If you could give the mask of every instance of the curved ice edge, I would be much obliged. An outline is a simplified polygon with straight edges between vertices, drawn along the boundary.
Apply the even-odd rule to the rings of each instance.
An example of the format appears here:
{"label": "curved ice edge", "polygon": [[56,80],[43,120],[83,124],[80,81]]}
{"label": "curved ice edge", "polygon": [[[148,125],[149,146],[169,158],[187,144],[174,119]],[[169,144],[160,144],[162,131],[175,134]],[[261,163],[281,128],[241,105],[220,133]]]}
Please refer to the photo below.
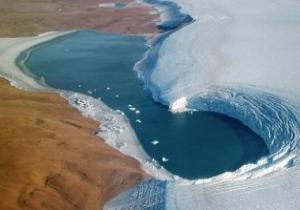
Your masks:
{"label": "curved ice edge", "polygon": [[203,111],[210,111],[224,114],[231,117],[239,120],[248,127],[263,138],[269,150],[270,154],[266,157],[261,159],[255,164],[244,165],[239,169],[231,173],[226,174],[241,179],[258,177],[278,171],[282,169],[291,167],[299,164],[300,143],[300,115],[298,111],[297,103],[292,103],[288,96],[281,96],[277,93],[273,94],[264,90],[245,87],[224,87],[213,87],[191,97],[187,106]]}
{"label": "curved ice edge", "polygon": [[270,152],[269,156],[261,158],[254,164],[245,164],[233,172],[226,172],[216,176],[202,179],[188,180],[182,178],[178,178],[170,182],[174,182],[181,185],[190,185],[222,182],[228,180],[235,180],[235,181],[261,177],[281,170],[287,168],[298,165],[300,160],[299,156],[300,150],[299,146],[300,136],[300,115],[296,108],[297,104],[291,95],[275,90],[265,89],[261,87],[252,87],[243,85],[211,87],[203,90],[201,93],[196,93],[192,96],[188,96],[176,98],[161,96],[160,90],[151,80],[152,66],[149,67],[149,59],[151,64],[156,58],[160,45],[160,39],[168,35],[162,35],[149,41],[150,49],[142,60],[136,64],[135,69],[139,73],[139,78],[143,80],[146,89],[150,90],[155,101],[168,106],[173,113],[191,111],[206,111],[220,113],[239,120],[253,131],[263,138]]}

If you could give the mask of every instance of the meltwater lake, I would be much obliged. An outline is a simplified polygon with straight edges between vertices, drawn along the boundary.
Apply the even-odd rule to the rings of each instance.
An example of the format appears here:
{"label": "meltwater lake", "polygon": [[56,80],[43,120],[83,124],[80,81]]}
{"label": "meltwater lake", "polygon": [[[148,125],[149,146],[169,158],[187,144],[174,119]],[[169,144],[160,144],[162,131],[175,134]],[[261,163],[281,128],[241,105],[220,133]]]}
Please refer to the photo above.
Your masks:
{"label": "meltwater lake", "polygon": [[[213,176],[226,171],[233,171],[247,163],[254,163],[260,158],[268,154],[268,150],[263,140],[239,121],[220,114],[196,111],[198,112],[173,113],[169,111],[168,107],[155,102],[152,98],[150,93],[144,86],[133,69],[134,65],[140,60],[148,49],[145,38],[141,36],[131,36],[83,31],[79,31],[36,47],[22,53],[18,60],[26,59],[25,65],[38,81],[43,77],[46,83],[53,88],[73,91],[90,95],[95,98],[99,98],[111,108],[123,111],[130,121],[144,150],[162,166],[172,173],[188,179],[204,178]],[[28,52],[31,56],[26,56]]]}

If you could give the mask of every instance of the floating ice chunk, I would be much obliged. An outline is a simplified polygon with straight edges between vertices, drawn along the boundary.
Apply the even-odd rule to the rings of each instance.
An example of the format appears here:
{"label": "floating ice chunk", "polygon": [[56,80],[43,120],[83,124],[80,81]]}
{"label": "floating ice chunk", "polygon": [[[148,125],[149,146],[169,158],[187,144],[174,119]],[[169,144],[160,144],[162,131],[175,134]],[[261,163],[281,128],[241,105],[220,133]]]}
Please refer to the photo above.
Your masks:
{"label": "floating ice chunk", "polygon": [[143,122],[139,119],[137,119],[136,121],[137,123],[141,123]]}
{"label": "floating ice chunk", "polygon": [[130,104],[128,104],[128,107],[134,107]]}
{"label": "floating ice chunk", "polygon": [[109,90],[112,89],[108,86],[107,88],[106,86],[106,90]]}
{"label": "floating ice chunk", "polygon": [[136,114],[140,114],[140,111],[138,110],[135,111]]}
{"label": "floating ice chunk", "polygon": [[154,146],[155,145],[159,144],[159,141],[158,140],[154,140],[151,142]]}
{"label": "floating ice chunk", "polygon": [[167,162],[169,159],[165,157],[162,157],[162,161],[165,162]]}
{"label": "floating ice chunk", "polygon": [[92,91],[90,90],[87,91],[88,94],[92,95]]}
{"label": "floating ice chunk", "polygon": [[83,86],[80,84],[78,84],[78,87],[81,88]]}
{"label": "floating ice chunk", "polygon": [[130,107],[129,110],[134,111],[137,109],[134,107]]}
{"label": "floating ice chunk", "polygon": [[115,98],[119,98],[119,95],[117,94],[116,93]]}

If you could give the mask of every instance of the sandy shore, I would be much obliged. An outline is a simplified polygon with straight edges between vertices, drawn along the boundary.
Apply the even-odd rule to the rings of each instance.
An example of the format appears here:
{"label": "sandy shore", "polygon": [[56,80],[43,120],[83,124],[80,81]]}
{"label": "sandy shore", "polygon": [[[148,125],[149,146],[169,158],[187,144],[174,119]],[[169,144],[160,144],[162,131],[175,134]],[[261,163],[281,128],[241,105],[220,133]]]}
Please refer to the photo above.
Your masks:
{"label": "sandy shore", "polygon": [[[15,209],[87,209],[92,210],[101,208],[106,201],[144,179],[148,177],[141,169],[139,162],[106,145],[103,140],[94,135],[99,126],[95,121],[83,117],[77,109],[71,107],[65,99],[54,93],[21,91],[13,87],[4,79],[0,79],[0,190],[0,209],[10,210]],[[110,8],[94,8],[83,14],[84,8],[92,7],[97,1],[62,0],[58,1],[39,0],[35,1],[24,0],[12,1],[0,0],[0,37],[33,35],[52,30],[69,30],[79,28],[101,29],[108,31],[127,33],[156,33],[152,20],[158,17],[149,14],[152,8],[142,7],[134,7],[122,10],[118,10]],[[14,56],[14,51],[2,54],[1,49],[7,49],[6,45],[11,45],[10,39],[0,39],[0,62],[4,69],[0,70],[9,77],[24,77],[14,73],[15,67],[9,59]],[[63,11],[57,9],[55,5],[64,3]],[[20,44],[26,39],[28,44],[30,38],[20,38]],[[65,11],[64,15],[56,14]],[[40,17],[41,21],[35,22]]]}
{"label": "sandy shore", "polygon": [[[131,0],[83,0],[33,0],[0,0],[0,37],[9,37],[30,36],[39,34],[48,31],[62,31],[76,29],[84,29],[84,28],[100,30],[108,32],[113,32],[134,34],[139,33],[152,33],[156,31],[156,27],[154,21],[158,21],[158,18],[153,9],[144,5],[138,4]],[[123,2],[129,5],[123,9],[118,9],[111,7],[101,7],[101,4],[106,2]]]}

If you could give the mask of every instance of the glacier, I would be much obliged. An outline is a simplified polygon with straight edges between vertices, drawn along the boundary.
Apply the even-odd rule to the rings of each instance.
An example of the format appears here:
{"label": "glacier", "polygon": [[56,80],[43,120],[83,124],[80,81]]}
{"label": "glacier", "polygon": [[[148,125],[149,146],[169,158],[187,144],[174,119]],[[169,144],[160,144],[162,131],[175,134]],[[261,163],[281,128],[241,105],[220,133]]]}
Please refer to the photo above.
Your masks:
{"label": "glacier", "polygon": [[[159,36],[149,41],[151,48],[143,60],[136,64],[135,69],[147,87],[152,93],[154,100],[169,106],[171,111],[176,112],[201,110],[222,113],[241,121],[264,139],[270,151],[271,155],[254,166],[245,166],[235,172],[246,177],[261,174],[272,172],[275,165],[279,168],[290,167],[298,164],[299,142],[299,97],[300,85],[298,85],[300,61],[299,57],[300,53],[300,32],[300,1],[292,0],[283,2],[266,0],[258,2],[238,1],[240,2],[205,0],[195,1],[177,0],[171,3],[172,7],[175,2],[183,8],[180,17],[185,13],[194,20],[191,24],[185,25],[186,18],[180,18],[184,26]],[[167,25],[174,19],[176,23],[178,11],[172,13],[172,9],[164,11],[162,26],[166,21]],[[162,1],[165,7],[167,1]],[[251,170],[251,174],[245,174]]]}
{"label": "glacier", "polygon": [[[212,178],[195,180],[169,179],[165,187],[165,205],[163,209],[238,209],[300,209],[300,179],[299,151],[300,129],[300,86],[298,82],[300,78],[300,0],[255,0],[251,1],[243,0],[173,0],[171,4],[175,3],[181,7],[181,12],[189,15],[194,20],[191,24],[148,43],[153,47],[142,62],[137,64],[136,69],[147,87],[152,93],[155,100],[170,107],[170,111],[177,112],[193,110],[210,111],[221,113],[240,120],[263,138],[268,146],[270,153],[268,157],[260,159],[256,164],[248,164],[233,172],[227,172]],[[130,192],[125,192],[106,204],[106,209],[122,209],[121,202]],[[143,183],[129,191],[139,194],[144,192],[141,187],[149,192],[153,186]],[[136,202],[130,201],[129,209],[135,209],[136,203],[143,202],[137,198]],[[163,18],[172,18],[172,16],[164,15]],[[158,209],[155,205],[150,209]]]}

